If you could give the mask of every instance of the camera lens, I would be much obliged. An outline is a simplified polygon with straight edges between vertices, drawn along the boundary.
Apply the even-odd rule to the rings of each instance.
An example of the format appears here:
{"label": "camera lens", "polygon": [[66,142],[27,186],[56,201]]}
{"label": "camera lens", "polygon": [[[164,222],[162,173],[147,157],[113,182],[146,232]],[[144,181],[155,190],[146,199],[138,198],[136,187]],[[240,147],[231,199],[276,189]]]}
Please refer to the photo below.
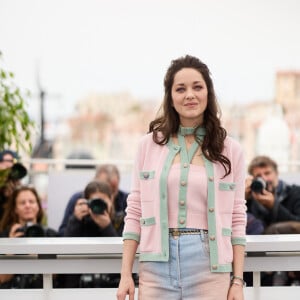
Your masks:
{"label": "camera lens", "polygon": [[44,237],[45,235],[43,227],[37,224],[32,225],[26,226],[24,236],[27,237]]}
{"label": "camera lens", "polygon": [[88,203],[90,208],[94,214],[103,214],[106,209],[107,211],[107,206],[106,202],[102,199],[100,198],[96,198],[98,199],[91,199]]}
{"label": "camera lens", "polygon": [[259,177],[255,178],[252,182],[250,187],[251,191],[252,191],[256,193],[262,193],[263,189],[266,189],[267,184],[266,183],[263,178]]}

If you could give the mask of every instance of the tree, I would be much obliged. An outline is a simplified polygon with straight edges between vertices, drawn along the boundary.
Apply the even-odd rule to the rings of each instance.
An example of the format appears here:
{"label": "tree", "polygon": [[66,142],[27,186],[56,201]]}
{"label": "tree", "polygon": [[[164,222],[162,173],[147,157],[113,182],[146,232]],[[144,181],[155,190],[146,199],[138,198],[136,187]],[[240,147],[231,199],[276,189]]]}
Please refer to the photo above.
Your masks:
{"label": "tree", "polygon": [[0,51],[0,151],[13,146],[17,151],[21,148],[27,152],[31,152],[32,148],[31,138],[31,133],[34,127],[34,122],[30,118],[26,110],[26,103],[20,89],[14,82],[14,73],[7,71],[2,67],[2,55]]}

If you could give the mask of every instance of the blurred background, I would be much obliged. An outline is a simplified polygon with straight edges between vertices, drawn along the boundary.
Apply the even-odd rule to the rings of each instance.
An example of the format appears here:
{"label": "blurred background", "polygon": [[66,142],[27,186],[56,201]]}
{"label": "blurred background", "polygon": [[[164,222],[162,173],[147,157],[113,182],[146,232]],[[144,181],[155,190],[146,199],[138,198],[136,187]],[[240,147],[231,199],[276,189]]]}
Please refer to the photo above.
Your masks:
{"label": "blurred background", "polygon": [[[300,154],[300,42],[298,37],[300,26],[300,2],[296,0],[229,0],[223,1],[208,0],[0,0],[0,50],[3,56],[1,64],[15,74],[15,79],[22,90],[31,92],[26,98],[29,115],[37,125],[32,135],[33,153],[20,153],[23,160],[31,170],[31,174],[39,174],[35,182],[47,195],[49,170],[66,168],[66,159],[81,159],[88,163],[100,163],[104,161],[116,162],[121,169],[124,178],[129,174],[139,138],[147,132],[149,123],[155,115],[163,96],[163,76],[172,59],[187,54],[196,55],[207,64],[211,71],[222,112],[222,121],[229,134],[240,141],[244,148],[248,161],[258,154],[269,155],[278,162],[283,175],[294,180],[298,178]],[[123,186],[128,189],[130,179],[123,180]],[[45,160],[31,159],[52,159],[51,163]]]}

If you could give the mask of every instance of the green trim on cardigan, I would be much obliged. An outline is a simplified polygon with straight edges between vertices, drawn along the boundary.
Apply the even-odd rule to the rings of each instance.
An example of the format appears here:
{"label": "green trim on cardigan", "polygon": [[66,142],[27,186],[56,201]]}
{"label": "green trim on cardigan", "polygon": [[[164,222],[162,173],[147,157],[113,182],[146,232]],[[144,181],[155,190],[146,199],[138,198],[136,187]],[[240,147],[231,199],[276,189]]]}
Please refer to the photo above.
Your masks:
{"label": "green trim on cardigan", "polygon": [[[172,144],[171,138],[167,144],[169,152],[164,165],[161,173],[159,186],[160,190],[160,214],[166,218],[160,218],[161,232],[161,244],[162,254],[148,254],[147,257],[157,257],[158,260],[168,261],[169,257],[169,233],[168,210],[168,197],[167,186],[168,175],[173,161],[176,155],[180,150],[180,146]],[[144,255],[140,256],[143,257]]]}
{"label": "green trim on cardigan", "polygon": [[155,217],[152,217],[148,218],[140,218],[140,222],[141,226],[148,226],[156,224],[156,222]]}
{"label": "green trim on cardigan", "polygon": [[233,237],[231,240],[232,245],[240,245],[245,246],[246,244],[246,238],[242,237]]}
{"label": "green trim on cardigan", "polygon": [[203,157],[205,164],[206,171],[208,180],[208,199],[207,203],[208,213],[208,230],[209,236],[210,260],[210,264],[211,272],[215,272],[219,271],[218,258],[217,234],[216,229],[215,205],[215,193],[214,174],[213,163],[207,159],[206,159],[204,155],[201,157]]}
{"label": "green trim on cardigan", "polygon": [[122,237],[123,237],[123,240],[134,240],[138,242],[139,244],[140,240],[140,235],[133,232],[126,232],[128,233],[124,233]]}
{"label": "green trim on cardigan", "polygon": [[178,134],[178,141],[181,148],[180,155],[180,180],[179,184],[178,205],[178,213],[177,228],[186,228],[187,211],[186,206],[187,197],[188,179],[189,172],[190,166],[191,161],[196,152],[196,151],[199,146],[195,140],[188,152],[186,148],[184,136]]}

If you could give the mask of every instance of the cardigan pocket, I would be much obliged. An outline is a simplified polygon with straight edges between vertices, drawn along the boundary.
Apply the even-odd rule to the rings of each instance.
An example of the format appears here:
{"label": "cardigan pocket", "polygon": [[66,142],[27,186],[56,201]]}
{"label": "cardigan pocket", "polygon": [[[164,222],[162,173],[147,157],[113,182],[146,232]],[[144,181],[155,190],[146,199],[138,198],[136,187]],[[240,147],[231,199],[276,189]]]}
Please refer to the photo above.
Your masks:
{"label": "cardigan pocket", "polygon": [[230,236],[231,238],[232,232],[231,228],[222,228],[222,236]]}
{"label": "cardigan pocket", "polygon": [[232,247],[231,239],[232,233],[232,229],[227,227],[222,227],[222,243],[224,248],[222,249],[231,249],[227,251],[222,251],[223,260],[222,263],[232,263],[233,258]]}
{"label": "cardigan pocket", "polygon": [[141,171],[139,175],[140,175],[140,179],[142,180],[146,180],[153,179],[155,174],[155,171]]}
{"label": "cardigan pocket", "polygon": [[219,185],[219,190],[224,191],[234,191],[236,188],[236,184],[232,182],[220,182]]}
{"label": "cardigan pocket", "polygon": [[152,217],[148,218],[140,218],[140,222],[141,226],[147,226],[154,225],[155,223],[155,217]]}
{"label": "cardigan pocket", "polygon": [[217,199],[218,210],[222,213],[231,214],[233,210],[234,200],[235,195],[236,183],[232,182],[220,182],[219,181],[217,193],[218,193],[216,200]]}
{"label": "cardigan pocket", "polygon": [[155,178],[155,171],[153,170],[144,170],[139,172],[140,186],[141,198],[141,202],[148,202],[153,201],[155,192],[156,190],[155,185],[154,187],[156,181]]}
{"label": "cardigan pocket", "polygon": [[155,240],[153,239],[155,235],[154,233],[154,229],[156,222],[155,217],[149,217],[147,218],[141,218],[140,221],[141,227],[140,251],[143,252],[152,252],[154,248]]}

